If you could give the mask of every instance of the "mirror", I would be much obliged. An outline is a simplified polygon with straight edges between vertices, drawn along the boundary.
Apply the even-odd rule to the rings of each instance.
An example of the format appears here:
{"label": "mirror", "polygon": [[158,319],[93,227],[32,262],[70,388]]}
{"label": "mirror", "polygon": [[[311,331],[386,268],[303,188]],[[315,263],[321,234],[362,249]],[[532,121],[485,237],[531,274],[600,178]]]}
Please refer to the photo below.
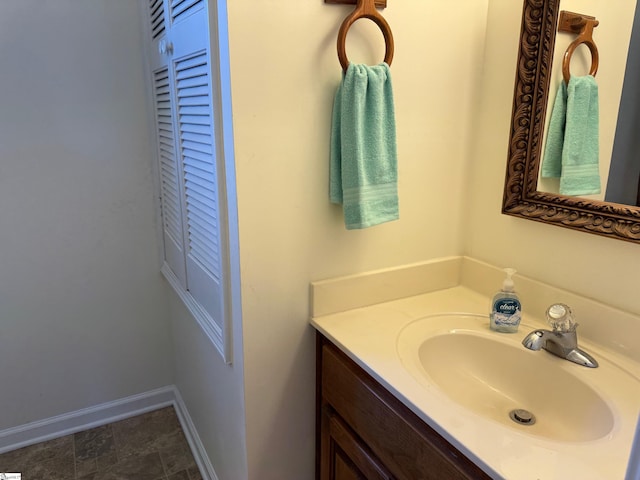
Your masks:
{"label": "mirror", "polygon": [[[537,187],[544,140],[544,129],[550,90],[556,31],[560,7],[560,0],[524,0],[522,23],[515,84],[506,178],[502,212],[510,215],[601,235],[640,243],[640,207],[586,198],[573,197],[540,191]],[[606,179],[601,187],[606,189]],[[604,64],[601,58],[601,70]]]}
{"label": "mirror", "polygon": [[[603,58],[603,65],[596,77],[599,99],[598,171],[600,181],[587,187],[589,192],[579,190],[573,193],[583,198],[616,202],[634,206],[638,205],[637,199],[638,181],[640,177],[640,162],[636,161],[637,169],[629,168],[622,153],[627,153],[627,146],[633,143],[633,136],[628,136],[628,127],[636,124],[633,113],[637,110],[638,104],[628,98],[636,89],[639,73],[635,64],[638,58],[638,45],[631,45],[632,31],[636,9],[636,0],[617,0],[613,3],[600,0],[561,0],[559,17],[553,56],[542,156],[542,164],[537,190],[550,193],[565,193],[560,187],[560,178],[546,178],[542,174],[549,159],[546,149],[550,133],[549,124],[558,90],[563,83],[563,61],[567,50],[573,47],[573,53],[570,57],[570,71],[577,76],[586,75],[592,66],[591,52],[585,44],[575,47],[580,34],[585,41],[592,37],[599,58]],[[591,28],[582,24],[574,29],[566,22],[575,15],[568,12],[585,12],[579,18],[588,13],[593,19],[596,26]],[[638,34],[633,37],[634,44],[638,43]],[[635,30],[640,33],[640,25],[635,25]],[[623,127],[616,132],[618,122]],[[599,193],[593,190],[600,186]],[[614,142],[619,148],[614,149]]]}

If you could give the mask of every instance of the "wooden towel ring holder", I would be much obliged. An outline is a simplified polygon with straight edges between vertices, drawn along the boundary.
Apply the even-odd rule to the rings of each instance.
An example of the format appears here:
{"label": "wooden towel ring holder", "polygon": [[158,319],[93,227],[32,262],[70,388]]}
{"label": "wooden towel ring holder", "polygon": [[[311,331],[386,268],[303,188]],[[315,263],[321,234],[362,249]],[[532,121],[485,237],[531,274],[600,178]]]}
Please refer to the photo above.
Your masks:
{"label": "wooden towel ring holder", "polygon": [[346,52],[346,37],[349,29],[355,21],[362,18],[366,18],[371,20],[378,25],[382,32],[385,40],[385,48],[386,48],[384,60],[390,66],[394,55],[394,42],[391,30],[387,22],[384,18],[376,9],[374,0],[358,0],[356,9],[345,19],[341,25],[338,33],[337,48],[339,60],[344,72],[349,67],[349,62]]}
{"label": "wooden towel ring holder", "polygon": [[583,44],[587,46],[591,53],[592,60],[589,75],[595,76],[598,70],[599,64],[599,53],[593,38],[593,29],[599,25],[599,21],[593,17],[588,16],[565,11],[561,11],[560,16],[558,31],[570,33],[579,33],[578,37],[569,45],[564,55],[562,67],[563,79],[567,85],[570,79],[570,68],[571,58],[578,46]]}

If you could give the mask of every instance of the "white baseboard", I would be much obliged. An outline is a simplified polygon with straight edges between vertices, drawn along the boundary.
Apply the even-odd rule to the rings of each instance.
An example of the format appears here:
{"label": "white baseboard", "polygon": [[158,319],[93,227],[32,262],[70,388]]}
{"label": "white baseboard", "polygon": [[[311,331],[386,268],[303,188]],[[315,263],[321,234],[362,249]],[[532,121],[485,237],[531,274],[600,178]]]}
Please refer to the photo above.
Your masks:
{"label": "white baseboard", "polygon": [[155,390],[63,414],[0,431],[0,453],[56,438],[116,421],[167,406],[173,405],[175,397],[175,386],[167,386]]}
{"label": "white baseboard", "polygon": [[204,480],[219,480],[206,452],[180,393],[174,385],[165,387],[53,417],[0,431],[0,454],[20,448],[110,423],[169,406],[174,406],[181,425]]}
{"label": "white baseboard", "polygon": [[180,422],[192,452],[195,460],[204,480],[218,480],[217,476],[199,436],[178,389],[174,388],[175,399],[174,406]]}

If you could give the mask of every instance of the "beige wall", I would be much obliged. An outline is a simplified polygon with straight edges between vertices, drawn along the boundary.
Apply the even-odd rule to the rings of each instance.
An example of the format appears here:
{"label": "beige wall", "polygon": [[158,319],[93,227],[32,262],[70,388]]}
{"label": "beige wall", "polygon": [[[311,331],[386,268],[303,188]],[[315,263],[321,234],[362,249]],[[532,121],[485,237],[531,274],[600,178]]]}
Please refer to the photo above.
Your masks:
{"label": "beige wall", "polygon": [[55,0],[5,0],[0,3],[0,83],[3,89],[0,117],[0,381],[0,430],[90,407],[171,384],[169,322],[161,276],[158,270],[153,186],[141,40],[139,8],[135,2]]}
{"label": "beige wall", "polygon": [[[479,113],[473,150],[478,153],[470,164],[471,174],[470,192],[475,201],[469,203],[465,250],[467,255],[501,266],[512,266],[528,276],[635,313],[640,313],[640,298],[637,293],[640,282],[640,245],[600,237],[526,220],[505,216],[500,213],[504,180],[517,48],[520,27],[521,3],[510,0],[492,0],[490,4],[487,31],[485,67],[480,96],[482,102]],[[577,312],[578,315],[589,315],[589,312]]]}
{"label": "beige wall", "polygon": [[[187,407],[188,411],[219,480],[247,478],[244,400],[242,368],[242,354],[238,353],[233,365],[227,365],[222,361],[219,353],[191,316],[178,296],[168,287],[172,323],[172,337],[174,345],[174,373],[175,383]],[[242,335],[241,326],[237,321],[234,327],[234,350],[241,352]]]}
{"label": "beige wall", "polygon": [[[229,2],[230,47],[240,232],[247,442],[250,479],[313,479],[314,425],[314,347],[312,330],[308,325],[308,284],[313,280],[462,253],[464,181],[473,109],[482,57],[487,1],[468,0],[456,2],[413,0],[391,1],[384,14],[395,33],[396,55],[392,66],[398,131],[400,212],[401,220],[361,231],[345,231],[340,208],[328,203],[329,128],[333,97],[341,75],[335,48],[338,26],[352,9],[316,1],[284,0],[277,2]],[[380,34],[366,22],[357,22],[349,36],[348,53],[354,62],[378,63],[384,57],[383,46],[360,41],[361,36],[379,43]]]}

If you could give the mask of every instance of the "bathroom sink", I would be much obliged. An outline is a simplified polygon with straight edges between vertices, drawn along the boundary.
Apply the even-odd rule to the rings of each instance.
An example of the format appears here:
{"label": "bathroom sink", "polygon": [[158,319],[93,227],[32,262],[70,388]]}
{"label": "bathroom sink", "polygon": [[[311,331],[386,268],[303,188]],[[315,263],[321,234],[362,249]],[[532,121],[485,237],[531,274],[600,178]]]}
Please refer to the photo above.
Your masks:
{"label": "bathroom sink", "polygon": [[614,414],[607,400],[582,378],[587,373],[578,369],[589,370],[544,352],[535,352],[525,349],[520,343],[529,327],[521,327],[521,332],[516,334],[499,334],[488,329],[488,317],[480,315],[448,314],[422,318],[407,325],[398,335],[397,350],[404,366],[424,388],[435,389],[460,406],[474,413],[524,433],[564,442],[587,442],[602,438],[611,433],[615,426]]}

